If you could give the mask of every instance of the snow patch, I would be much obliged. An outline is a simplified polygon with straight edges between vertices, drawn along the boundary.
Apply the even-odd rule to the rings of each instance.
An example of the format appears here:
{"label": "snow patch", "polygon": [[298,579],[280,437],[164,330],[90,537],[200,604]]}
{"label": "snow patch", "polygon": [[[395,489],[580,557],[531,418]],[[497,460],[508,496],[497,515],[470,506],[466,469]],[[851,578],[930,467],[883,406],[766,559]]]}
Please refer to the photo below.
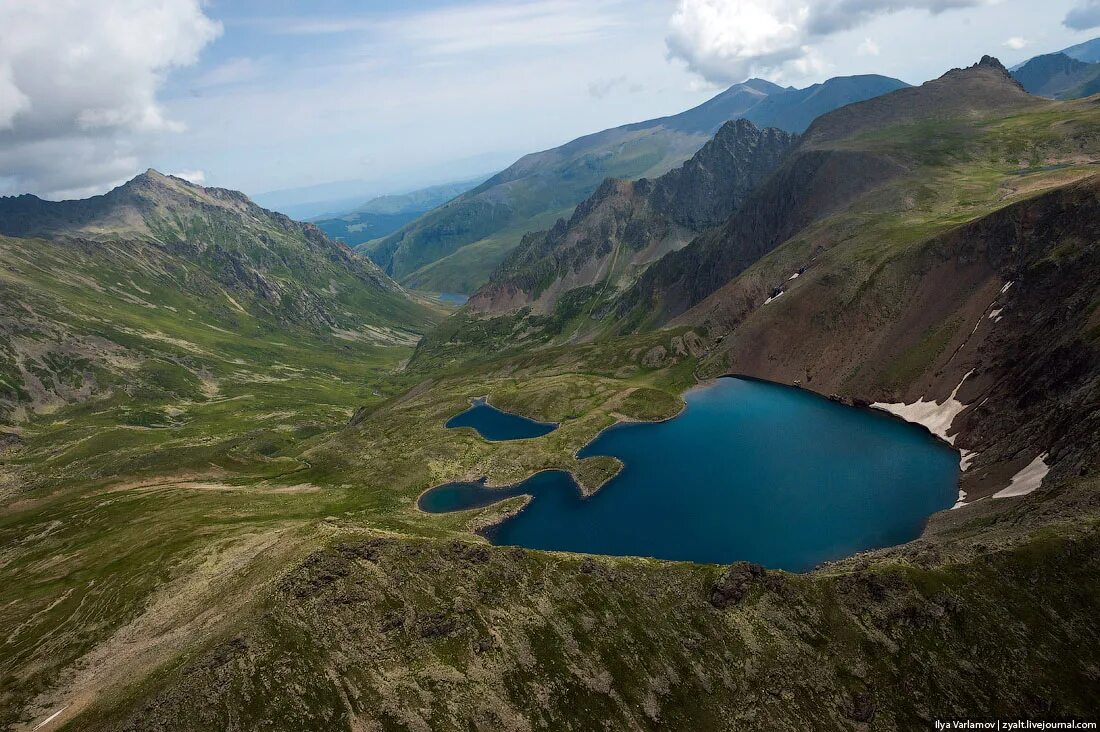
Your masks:
{"label": "snow patch", "polygon": [[1005,293],[1014,285],[1014,281],[1010,281],[1004,285],[1000,291],[1000,295]]}
{"label": "snow patch", "polygon": [[950,510],[955,510],[964,506],[967,505],[965,501],[966,497],[966,491],[960,489],[957,501],[951,508]]}
{"label": "snow patch", "polygon": [[1003,498],[1021,496],[1029,494],[1036,490],[1042,483],[1050,469],[1046,462],[1049,454],[1042,454],[1019,472],[1013,477],[1008,487],[994,494],[993,498]]}
{"label": "snow patch", "polygon": [[787,279],[792,280],[793,280],[799,277],[801,273],[800,272],[796,272]]}
{"label": "snow patch", "polygon": [[763,304],[766,305],[781,297],[785,294],[785,291],[782,291],[777,294],[768,298]]}
{"label": "snow patch", "polygon": [[960,469],[964,472],[969,469],[969,468],[977,454],[976,452],[964,449],[960,449]]}
{"label": "snow patch", "polygon": [[990,311],[987,317],[997,323],[1001,318],[1001,313],[1003,312],[1003,308],[997,308]]}
{"label": "snow patch", "polygon": [[966,374],[948,398],[941,404],[931,401],[925,401],[923,397],[913,404],[897,403],[874,403],[872,406],[889,412],[908,421],[922,425],[949,443],[954,444],[954,437],[947,434],[954,420],[968,406],[956,400],[957,395],[963,384],[972,374],[973,370]]}

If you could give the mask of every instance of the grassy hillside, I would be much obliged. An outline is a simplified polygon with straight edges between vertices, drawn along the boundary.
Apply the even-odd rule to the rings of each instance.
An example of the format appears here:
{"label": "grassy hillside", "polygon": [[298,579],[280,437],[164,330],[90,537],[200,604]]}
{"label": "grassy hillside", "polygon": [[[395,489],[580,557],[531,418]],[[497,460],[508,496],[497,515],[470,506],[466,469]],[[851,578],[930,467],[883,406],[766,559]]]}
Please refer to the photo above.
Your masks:
{"label": "grassy hillside", "polygon": [[[438,316],[432,308],[409,297],[369,261],[325,239],[317,229],[259,209],[238,194],[196,187],[152,172],[100,198],[57,204],[28,198],[0,200],[5,213],[0,228],[30,238],[0,237],[0,329],[0,417],[17,425],[35,414],[50,414],[66,404],[100,400],[133,401],[141,413],[149,400],[165,404],[195,400],[218,393],[222,378],[247,382],[251,369],[284,370],[283,382],[305,363],[327,370],[349,367],[358,355],[366,363],[393,361],[387,352],[409,348]],[[139,427],[173,421],[150,406]],[[320,353],[327,350],[341,355],[331,364]]]}

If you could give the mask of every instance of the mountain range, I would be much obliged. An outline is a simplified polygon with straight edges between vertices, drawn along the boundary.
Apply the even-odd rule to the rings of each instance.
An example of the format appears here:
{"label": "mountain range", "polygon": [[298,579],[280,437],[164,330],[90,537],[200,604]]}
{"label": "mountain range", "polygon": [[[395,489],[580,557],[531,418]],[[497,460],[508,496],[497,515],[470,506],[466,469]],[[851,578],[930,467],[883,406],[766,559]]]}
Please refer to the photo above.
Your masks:
{"label": "mountain range", "polygon": [[1071,99],[1089,96],[1100,92],[1100,63],[1085,63],[1062,52],[1044,55],[1033,58],[1012,72],[1014,78],[1020,82],[1028,92],[1041,96],[1062,99]]}
{"label": "mountain range", "polygon": [[389,275],[409,286],[432,291],[473,292],[520,241],[526,232],[565,217],[608,177],[631,179],[657,176],[681,164],[699,149],[726,121],[740,118],[792,132],[800,132],[817,116],[837,107],[904,87],[903,82],[880,75],[835,78],[804,89],[783,88],[757,78],[735,85],[703,104],[679,114],[615,128],[579,138],[560,147],[526,156],[481,185],[427,213],[392,234],[359,246]]}
{"label": "mountain range", "polygon": [[483,182],[484,178],[478,178],[433,186],[402,194],[392,194],[376,197],[344,214],[337,216],[325,216],[314,219],[314,223],[331,238],[339,241],[350,247],[355,247],[393,232],[427,212],[449,201]]}
{"label": "mountain range", "polygon": [[[1027,85],[1077,73],[1059,57],[1011,72],[989,56],[913,88],[885,77],[854,77],[796,91],[753,79],[684,114],[603,132],[528,158],[366,247],[381,263],[230,190],[202,187],[151,170],[102,196],[58,203],[27,196],[0,199],[0,621],[0,727],[16,729],[144,730],[927,729],[938,719],[1094,719],[1099,712],[1100,579],[1100,103],[1028,93]],[[524,508],[528,496],[441,515],[419,510],[424,492],[455,480],[507,487],[543,471],[567,471],[592,499],[625,465],[605,455],[578,457],[583,447],[617,423],[670,420],[685,407],[684,391],[726,374],[767,380],[857,408],[891,413],[925,429],[916,436],[959,452],[958,503],[930,516],[914,541],[869,549],[796,574],[742,561],[726,566],[493,545],[491,527]],[[497,441],[445,425],[477,399],[556,428],[541,438]],[[401,215],[449,191],[370,201],[362,214]],[[405,289],[462,290],[475,294],[453,314]]]}

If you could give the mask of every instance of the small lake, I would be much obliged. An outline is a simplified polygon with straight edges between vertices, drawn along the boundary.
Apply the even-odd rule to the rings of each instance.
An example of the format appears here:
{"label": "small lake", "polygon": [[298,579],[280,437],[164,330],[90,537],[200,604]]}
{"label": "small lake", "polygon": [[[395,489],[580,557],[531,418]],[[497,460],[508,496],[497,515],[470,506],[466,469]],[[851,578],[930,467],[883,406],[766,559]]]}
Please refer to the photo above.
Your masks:
{"label": "small lake", "polygon": [[442,303],[460,307],[468,301],[469,297],[468,295],[457,293],[448,293],[444,292],[437,294],[437,298]]}
{"label": "small lake", "polygon": [[539,422],[528,418],[502,411],[491,406],[483,399],[476,399],[471,407],[447,421],[444,427],[449,428],[469,427],[475,429],[484,438],[491,441],[501,441],[536,438],[547,434],[557,429],[558,424]]}
{"label": "small lake", "polygon": [[418,505],[427,512],[443,512],[482,507],[514,495],[533,496],[525,510],[486,532],[492,543],[541,549],[719,563],[746,560],[796,572],[867,549],[899,544],[919,536],[929,515],[956,502],[960,456],[921,428],[884,415],[840,405],[798,389],[752,380],[726,378],[686,393],[687,408],[677,417],[664,423],[624,424],[609,428],[579,452],[580,458],[607,454],[623,461],[624,469],[594,495],[584,499],[569,473],[546,470],[513,487],[492,490],[479,483],[451,483],[424,493]]}

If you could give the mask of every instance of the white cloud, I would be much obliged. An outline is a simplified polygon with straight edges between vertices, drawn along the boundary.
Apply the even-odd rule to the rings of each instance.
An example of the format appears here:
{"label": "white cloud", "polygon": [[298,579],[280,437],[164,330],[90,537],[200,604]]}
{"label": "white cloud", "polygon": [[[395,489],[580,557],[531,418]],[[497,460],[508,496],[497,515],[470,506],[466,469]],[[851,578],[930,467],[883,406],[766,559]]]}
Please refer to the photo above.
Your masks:
{"label": "white cloud", "polygon": [[196,185],[204,185],[205,181],[205,172],[201,170],[182,170],[184,171],[174,172],[168,174],[174,177],[180,178]]}
{"label": "white cloud", "polygon": [[824,65],[814,45],[830,35],[862,26],[877,17],[908,10],[923,10],[935,14],[952,9],[986,4],[995,0],[679,0],[678,6],[670,21],[670,31],[666,41],[670,56],[684,61],[688,68],[714,83],[735,83],[755,74],[768,74],[779,79],[790,73],[801,74]]}
{"label": "white cloud", "polygon": [[205,16],[198,0],[50,0],[6,0],[0,4],[0,165],[10,192],[32,191],[55,198],[79,191],[100,190],[135,170],[135,152],[141,138],[182,128],[165,115],[155,96],[170,69],[195,63],[202,48],[220,33],[221,26]]}
{"label": "white cloud", "polygon": [[878,44],[874,39],[868,37],[857,47],[857,54],[863,56],[879,56],[881,52],[880,46]]}
{"label": "white cloud", "polygon": [[1028,46],[1031,43],[1023,37],[1015,36],[1006,40],[1003,44],[1006,47],[1013,50],[1020,50]]}
{"label": "white cloud", "polygon": [[1100,26],[1100,0],[1081,0],[1066,16],[1063,22],[1066,27],[1076,30],[1086,30]]}

